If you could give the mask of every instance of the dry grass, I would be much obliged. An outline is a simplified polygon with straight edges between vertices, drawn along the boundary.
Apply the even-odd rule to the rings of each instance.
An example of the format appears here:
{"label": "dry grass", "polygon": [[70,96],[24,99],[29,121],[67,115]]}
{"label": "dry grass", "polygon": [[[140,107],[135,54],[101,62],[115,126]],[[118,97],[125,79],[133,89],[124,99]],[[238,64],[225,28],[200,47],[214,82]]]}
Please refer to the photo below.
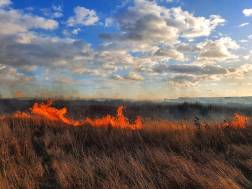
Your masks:
{"label": "dry grass", "polygon": [[193,124],[176,122],[175,125],[166,121],[144,119],[144,128],[138,131],[126,130],[108,127],[98,128],[88,126],[78,127],[68,126],[58,122],[49,121],[38,117],[25,119],[8,117],[0,123],[0,188],[64,188],[68,189],[91,188],[144,188],[148,189],[179,188],[252,188],[252,127],[247,124],[247,129],[239,130],[228,128],[221,128],[210,124],[199,129]]}

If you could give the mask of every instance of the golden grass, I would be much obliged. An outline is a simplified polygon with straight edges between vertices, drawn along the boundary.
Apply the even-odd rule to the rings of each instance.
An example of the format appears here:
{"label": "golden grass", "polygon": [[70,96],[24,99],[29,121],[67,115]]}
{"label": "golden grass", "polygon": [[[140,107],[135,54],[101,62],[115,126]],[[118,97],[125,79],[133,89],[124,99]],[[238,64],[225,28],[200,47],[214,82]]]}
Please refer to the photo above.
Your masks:
{"label": "golden grass", "polygon": [[144,129],[136,131],[107,127],[96,128],[88,125],[80,127],[69,126],[59,122],[50,121],[39,117],[33,118],[16,118],[8,117],[0,122],[0,188],[61,188],[65,189],[80,188],[146,188],[150,189],[177,188],[252,188],[252,127],[248,124],[246,129],[220,128],[213,123],[200,128],[195,127],[195,123],[181,122],[171,123],[167,121],[143,119]]}

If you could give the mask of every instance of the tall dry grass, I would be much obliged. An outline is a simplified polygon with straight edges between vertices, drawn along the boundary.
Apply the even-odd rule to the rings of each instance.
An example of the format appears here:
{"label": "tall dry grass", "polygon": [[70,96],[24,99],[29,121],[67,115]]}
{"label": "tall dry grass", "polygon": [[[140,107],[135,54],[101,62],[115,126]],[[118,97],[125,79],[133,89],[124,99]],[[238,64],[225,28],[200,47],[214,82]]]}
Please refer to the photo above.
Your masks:
{"label": "tall dry grass", "polygon": [[0,188],[61,188],[65,189],[80,188],[142,188],[146,189],[181,188],[252,188],[252,126],[248,123],[246,129],[239,130],[230,128],[223,128],[216,126],[216,123],[201,123],[202,127],[198,127],[195,123],[178,122],[174,124],[167,121],[148,119],[143,120],[143,129],[136,131],[107,127],[96,128],[88,125],[81,127],[69,126],[59,122],[50,121],[39,117],[33,118],[18,118],[8,117],[0,123]]}

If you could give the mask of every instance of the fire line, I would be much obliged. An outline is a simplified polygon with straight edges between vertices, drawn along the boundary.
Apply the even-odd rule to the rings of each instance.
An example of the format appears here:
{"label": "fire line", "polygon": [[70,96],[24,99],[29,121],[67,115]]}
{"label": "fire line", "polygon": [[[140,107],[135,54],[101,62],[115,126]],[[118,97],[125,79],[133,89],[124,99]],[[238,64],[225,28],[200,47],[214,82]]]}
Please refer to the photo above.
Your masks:
{"label": "fire line", "polygon": [[[130,125],[128,118],[123,115],[121,111],[125,108],[124,106],[120,106],[117,111],[117,116],[115,117],[108,115],[107,116],[100,119],[97,119],[93,120],[87,117],[85,121],[75,121],[70,118],[67,118],[63,115],[67,113],[67,108],[59,109],[59,110],[51,106],[53,102],[53,100],[48,100],[46,104],[42,102],[43,103],[35,103],[32,108],[29,108],[32,114],[35,114],[40,115],[51,120],[60,121],[61,121],[69,125],[78,126],[85,125],[83,124],[88,124],[97,127],[106,126],[111,125],[109,126],[116,127],[126,129],[130,129],[134,130],[142,128],[141,117],[142,116],[138,116],[134,123]],[[27,115],[26,113],[18,111],[14,115],[14,117],[29,118],[33,117],[32,116],[32,115]]]}

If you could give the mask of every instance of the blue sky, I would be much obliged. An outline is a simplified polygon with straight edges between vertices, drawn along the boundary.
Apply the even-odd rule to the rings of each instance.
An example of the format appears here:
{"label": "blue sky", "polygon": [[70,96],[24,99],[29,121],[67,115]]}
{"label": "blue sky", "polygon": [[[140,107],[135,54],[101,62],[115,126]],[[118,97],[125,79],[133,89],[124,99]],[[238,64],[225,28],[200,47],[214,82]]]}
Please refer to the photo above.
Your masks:
{"label": "blue sky", "polygon": [[73,1],[59,0],[54,1],[0,0],[0,81],[0,91],[4,97],[15,97],[18,90],[25,96],[42,95],[46,97],[54,95],[63,95],[67,97],[100,98],[156,99],[186,97],[245,96],[252,95],[252,6],[252,2],[245,0],[214,0],[210,1],[202,0],[165,0],[149,1],[145,0],[85,1],[77,0]]}

